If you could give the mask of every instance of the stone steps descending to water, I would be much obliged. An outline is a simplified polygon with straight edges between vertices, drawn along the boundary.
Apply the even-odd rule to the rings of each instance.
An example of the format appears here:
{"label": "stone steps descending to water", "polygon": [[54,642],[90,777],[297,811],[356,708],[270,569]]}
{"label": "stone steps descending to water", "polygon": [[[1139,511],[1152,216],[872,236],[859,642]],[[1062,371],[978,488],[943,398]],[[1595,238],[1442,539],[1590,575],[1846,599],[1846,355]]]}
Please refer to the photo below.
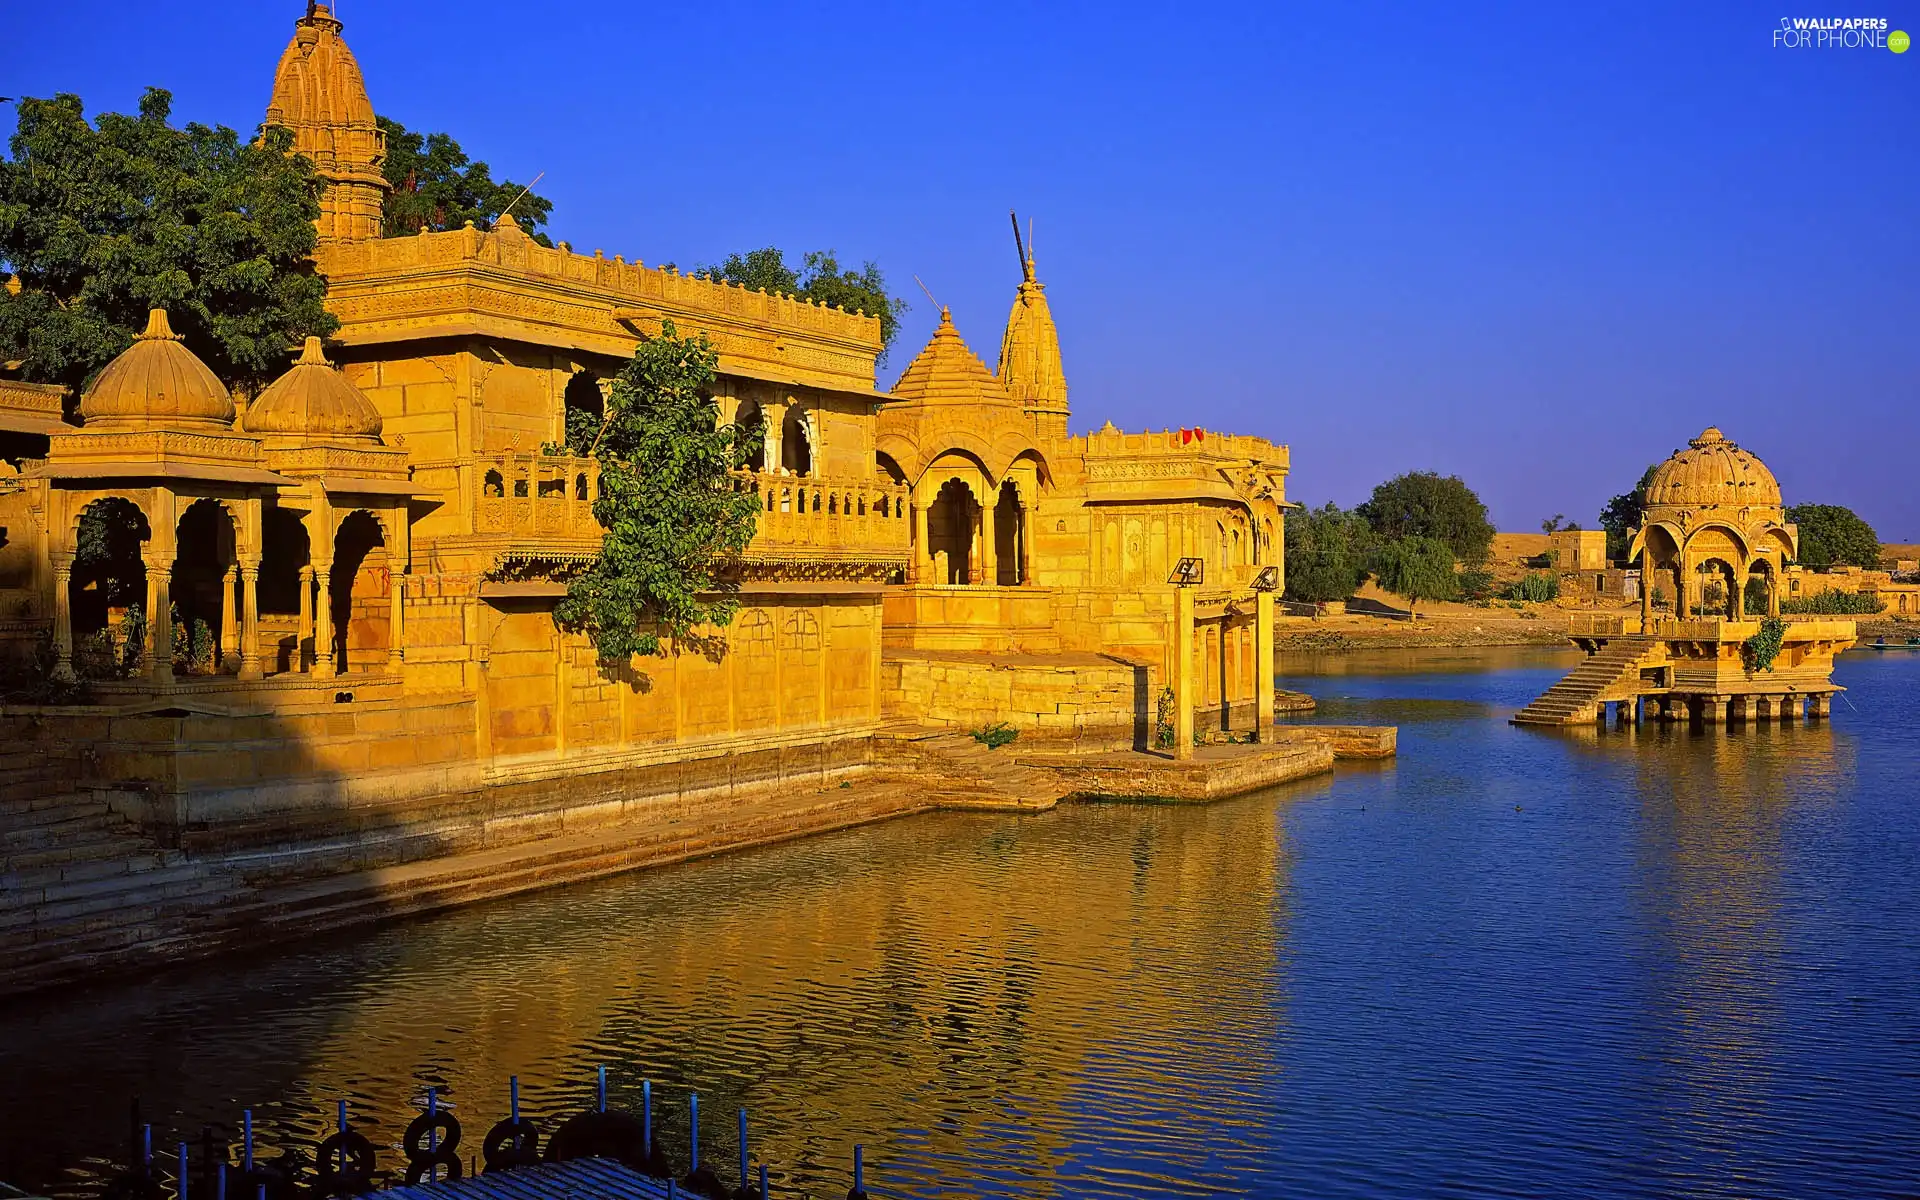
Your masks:
{"label": "stone steps descending to water", "polygon": [[1587,658],[1565,677],[1511,718],[1514,724],[1567,725],[1593,722],[1597,716],[1595,705],[1603,694],[1639,672],[1641,662],[1657,646],[1653,640],[1641,637],[1619,637],[1610,641],[1600,650]]}
{"label": "stone steps descending to water", "polygon": [[688,800],[660,799],[674,814],[664,820],[641,807],[626,821],[380,868],[286,882],[258,858],[249,861],[248,881],[191,862],[143,872],[144,892],[120,884],[131,875],[93,881],[93,895],[63,895],[26,924],[0,910],[0,954],[15,953],[0,983],[0,995],[75,979],[108,965],[118,968],[190,959],[538,889],[866,823],[929,809],[933,803],[914,782],[872,774],[819,790],[801,802],[791,788],[773,788],[746,796],[722,794]]}

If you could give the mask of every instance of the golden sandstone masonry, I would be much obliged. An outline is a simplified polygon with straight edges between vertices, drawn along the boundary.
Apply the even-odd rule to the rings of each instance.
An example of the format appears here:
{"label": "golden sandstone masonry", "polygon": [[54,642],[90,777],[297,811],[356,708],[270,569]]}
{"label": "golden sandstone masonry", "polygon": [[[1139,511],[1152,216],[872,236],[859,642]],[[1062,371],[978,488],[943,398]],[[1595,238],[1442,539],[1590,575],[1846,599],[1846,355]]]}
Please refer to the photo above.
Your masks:
{"label": "golden sandstone masonry", "polygon": [[[1201,725],[1248,729],[1272,674],[1259,670],[1253,576],[1280,567],[1288,451],[1262,439],[1198,431],[1071,434],[1059,339],[1033,257],[1025,253],[995,372],[974,355],[949,314],[889,391],[876,387],[877,319],[533,240],[514,224],[380,238],[383,142],[358,68],[327,5],[296,21],[266,110],[325,179],[317,263],[341,328],[333,345],[310,342],[260,396],[232,396],[171,334],[164,311],[79,401],[79,426],[61,423],[58,390],[0,384],[0,437],[14,472],[0,483],[8,540],[0,550],[1,645],[21,657],[49,639],[60,672],[90,676],[95,705],[12,718],[22,798],[47,792],[46,762],[63,764],[44,807],[66,805],[199,888],[213,869],[251,885],[365,872],[641,819],[707,830],[687,846],[739,844],[903,810],[885,780],[945,772],[935,748],[901,741],[1003,720],[1035,738],[1117,747],[1142,743],[1169,678],[1178,560],[1202,559],[1189,663]],[[598,551],[597,462],[557,453],[569,405],[592,407],[637,343],[668,320],[718,347],[722,420],[766,419],[767,443],[738,481],[765,509],[741,567],[741,611],[732,625],[663,657],[609,668],[551,616],[569,574]],[[90,506],[113,508],[140,532],[117,566],[133,595],[76,575],[77,526]],[[855,781],[839,809],[806,798]],[[989,772],[966,787],[1013,786]],[[56,877],[45,903],[68,902]]]}

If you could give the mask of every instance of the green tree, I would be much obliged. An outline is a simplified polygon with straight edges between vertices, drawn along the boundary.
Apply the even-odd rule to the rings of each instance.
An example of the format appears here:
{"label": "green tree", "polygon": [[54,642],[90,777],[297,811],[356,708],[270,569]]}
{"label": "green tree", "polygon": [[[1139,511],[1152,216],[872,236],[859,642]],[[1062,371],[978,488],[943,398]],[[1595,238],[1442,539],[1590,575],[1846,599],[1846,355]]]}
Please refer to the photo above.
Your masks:
{"label": "green tree", "polygon": [[289,155],[290,134],[268,129],[259,143],[243,142],[233,129],[192,124],[177,129],[169,124],[171,96],[161,89],[147,89],[136,115],[104,113],[90,126],[79,96],[20,100],[9,159],[0,160],[0,266],[20,279],[19,295],[0,290],[0,360],[18,360],[24,378],[81,388],[100,368],[130,345],[152,306],[166,307],[173,330],[228,385],[254,391],[287,369],[289,348],[309,335],[328,336],[339,324],[323,307],[324,282],[313,270],[319,185],[307,160]]}
{"label": "green tree", "polygon": [[768,247],[730,256],[722,264],[697,267],[694,276],[727,282],[748,288],[840,307],[844,310],[877,318],[881,322],[882,359],[899,331],[901,317],[909,308],[905,300],[888,295],[884,276],[877,264],[869,261],[858,271],[841,268],[834,250],[806,253],[801,269],[790,268],[779,248]]}
{"label": "green tree", "polygon": [[1451,546],[1436,537],[1407,536],[1379,543],[1371,555],[1369,567],[1378,584],[1387,591],[1408,598],[1410,612],[1416,608],[1418,602],[1451,600],[1459,595],[1455,556]]}
{"label": "green tree", "polygon": [[522,185],[508,180],[494,181],[488,163],[471,161],[458,142],[446,133],[419,134],[382,115],[376,119],[386,135],[387,153],[381,171],[392,186],[383,208],[384,234],[394,236],[462,228],[469,220],[482,229],[490,227],[511,204],[514,220],[544,246],[554,245],[548,235],[539,228],[551,219],[552,202],[530,191],[521,197]]}
{"label": "green tree", "polygon": [[1400,475],[1377,486],[1369,499],[1355,510],[1379,537],[1386,539],[1429,538],[1445,542],[1460,561],[1476,566],[1487,560],[1495,531],[1479,498],[1458,476],[1442,476],[1432,472],[1416,472]]}
{"label": "green tree", "polygon": [[1787,520],[1799,527],[1799,563],[1814,570],[1824,571],[1836,566],[1850,565],[1876,570],[1880,564],[1880,544],[1874,529],[1850,509],[1843,506],[1818,504],[1800,504],[1786,509]]}
{"label": "green tree", "polygon": [[556,614],[563,626],[590,634],[603,661],[624,663],[634,656],[662,653],[662,636],[687,640],[699,626],[726,626],[738,610],[726,565],[743,551],[753,536],[760,501],[754,492],[737,490],[729,473],[743,466],[763,431],[722,422],[711,392],[719,356],[703,336],[681,339],[671,321],[663,321],[660,336],[643,340],[612,386],[602,426],[591,449],[601,463],[600,490],[593,512],[605,531],[601,553],[589,569],[572,580]]}
{"label": "green tree", "polygon": [[1365,573],[1367,529],[1364,521],[1329,502],[1320,509],[1286,513],[1285,519],[1285,551],[1286,595],[1292,600],[1311,603],[1343,600],[1352,595]]}
{"label": "green tree", "polygon": [[1633,490],[1613,497],[1603,508],[1599,517],[1601,527],[1606,533],[1606,553],[1610,559],[1625,559],[1634,531],[1640,527],[1643,516],[1645,491],[1652,481],[1657,465],[1648,467]]}

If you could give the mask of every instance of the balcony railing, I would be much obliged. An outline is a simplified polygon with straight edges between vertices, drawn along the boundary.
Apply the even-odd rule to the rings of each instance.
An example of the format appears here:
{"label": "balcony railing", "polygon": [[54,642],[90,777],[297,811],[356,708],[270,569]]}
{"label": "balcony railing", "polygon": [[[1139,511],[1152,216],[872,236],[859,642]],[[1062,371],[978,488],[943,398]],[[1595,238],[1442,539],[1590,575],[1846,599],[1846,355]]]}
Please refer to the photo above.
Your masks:
{"label": "balcony railing", "polygon": [[595,458],[507,452],[484,456],[475,463],[474,481],[475,532],[483,534],[599,538],[603,531],[593,515],[592,505],[599,492],[600,465]]}
{"label": "balcony railing", "polygon": [[819,561],[839,559],[906,562],[909,549],[908,488],[877,482],[744,471],[736,473],[736,487],[758,494],[763,508],[757,519],[756,534],[746,553],[749,558]]}

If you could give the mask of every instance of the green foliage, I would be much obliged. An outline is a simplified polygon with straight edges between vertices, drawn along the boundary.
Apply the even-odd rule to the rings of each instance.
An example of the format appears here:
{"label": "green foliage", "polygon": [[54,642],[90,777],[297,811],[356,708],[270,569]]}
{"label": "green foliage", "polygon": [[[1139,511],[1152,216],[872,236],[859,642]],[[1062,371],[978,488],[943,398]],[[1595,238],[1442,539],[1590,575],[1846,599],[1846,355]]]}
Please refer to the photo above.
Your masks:
{"label": "green foliage", "polygon": [[1475,567],[1487,561],[1494,533],[1485,505],[1459,477],[1412,471],[1377,485],[1369,499],[1355,510],[1378,536],[1389,541],[1409,538],[1434,539],[1448,544],[1454,558]]}
{"label": "green foliage", "polygon": [[1005,722],[997,722],[971,731],[970,736],[978,743],[990,750],[994,750],[1011,743],[1017,739],[1018,731]]}
{"label": "green foliage", "polygon": [[1724,611],[1728,600],[1726,587],[1718,578],[1707,581],[1702,587],[1701,596],[1701,608],[1706,611]]}
{"label": "green foliage", "polygon": [[1495,596],[1495,578],[1492,572],[1481,569],[1463,570],[1458,577],[1459,588],[1463,599],[1480,604],[1485,604]]}
{"label": "green foliage", "polygon": [[1365,521],[1329,502],[1320,509],[1285,513],[1285,552],[1286,598],[1311,603],[1343,600],[1352,595],[1365,573],[1368,530]]}
{"label": "green foliage", "polygon": [[1541,523],[1542,532],[1550,536],[1565,527],[1565,514],[1557,513]]}
{"label": "green foliage", "polygon": [[1771,671],[1774,663],[1783,646],[1786,624],[1778,618],[1768,617],[1761,622],[1759,630],[1743,644],[1743,656],[1749,671]]}
{"label": "green foliage", "polygon": [[1174,748],[1176,740],[1176,731],[1175,708],[1177,700],[1175,690],[1169,686],[1164,688],[1157,699],[1153,743],[1156,748],[1167,750]]}
{"label": "green foliage", "polygon": [[76,588],[98,587],[109,607],[124,607],[139,603],[145,595],[145,571],[141,556],[143,543],[149,536],[148,524],[137,507],[122,498],[107,498],[90,504],[82,513],[78,523],[73,581]]}
{"label": "green foliage", "polygon": [[494,181],[488,163],[471,161],[456,140],[446,133],[420,134],[384,116],[376,119],[386,135],[387,155],[381,168],[391,187],[383,206],[383,231],[386,237],[458,229],[471,222],[481,229],[490,228],[511,203],[513,220],[543,245],[552,246],[551,238],[539,228],[549,222],[553,203],[533,192],[520,196],[522,185],[508,180]]}
{"label": "green foliage", "polygon": [[701,266],[692,273],[697,277],[728,282],[751,289],[832,305],[880,319],[883,359],[899,331],[900,317],[910,308],[905,300],[888,295],[884,275],[876,263],[869,261],[858,272],[840,267],[835,250],[808,252],[799,271],[788,266],[780,249],[768,247],[730,256],[722,264]]}
{"label": "green foliage", "polygon": [[1787,520],[1798,527],[1800,544],[1798,562],[1812,570],[1825,571],[1837,566],[1851,565],[1871,570],[1880,567],[1880,544],[1874,529],[1850,509],[1839,505],[1801,504],[1786,509]]}
{"label": "green foliage", "polygon": [[1782,613],[1828,615],[1874,615],[1884,610],[1885,604],[1877,594],[1828,591],[1811,596],[1783,599],[1780,606]]}
{"label": "green foliage", "polygon": [[0,673],[0,703],[24,705],[75,705],[92,703],[92,695],[87,680],[77,678],[62,680],[53,677],[58,661],[51,628],[42,632],[31,658],[24,664],[10,665]]}
{"label": "green foliage", "polygon": [[1610,559],[1622,559],[1626,557],[1633,533],[1641,524],[1644,511],[1644,496],[1658,465],[1648,467],[1633,490],[1613,497],[1604,507],[1599,518],[1601,527],[1606,533],[1606,552]]}
{"label": "green foliage", "polygon": [[1370,570],[1381,587],[1388,591],[1408,598],[1411,607],[1422,601],[1454,600],[1459,594],[1454,554],[1448,543],[1436,538],[1408,536],[1382,543],[1376,547],[1370,561]]}
{"label": "green foliage", "polygon": [[269,129],[263,145],[246,144],[232,129],[191,124],[180,130],[169,125],[171,94],[149,88],[136,115],[102,114],[89,126],[78,96],[20,100],[10,160],[0,160],[0,266],[18,276],[23,289],[17,297],[0,290],[0,360],[20,360],[25,379],[80,388],[143,329],[149,307],[166,307],[173,330],[229,386],[255,390],[287,369],[289,348],[309,335],[329,336],[339,324],[322,306],[324,283],[312,270],[319,185],[306,159],[288,155],[289,133]]}
{"label": "green foliage", "polygon": [[592,566],[573,579],[556,615],[564,626],[590,634],[603,661],[623,664],[634,656],[662,653],[661,636],[688,639],[700,625],[729,625],[738,607],[725,567],[745,549],[753,535],[760,501],[754,492],[737,490],[729,473],[743,466],[762,435],[757,425],[722,424],[711,392],[718,354],[703,336],[682,340],[671,321],[664,321],[660,336],[643,340],[615,381],[594,452],[601,464],[600,493],[592,511],[605,530],[602,551]]}
{"label": "green foliage", "polygon": [[1555,572],[1529,572],[1509,586],[1505,592],[1505,599],[1534,603],[1547,603],[1558,599],[1560,592],[1560,578]]}
{"label": "green foliage", "polygon": [[1743,590],[1743,602],[1745,613],[1753,615],[1764,613],[1768,604],[1766,579],[1756,575],[1749,575]]}

